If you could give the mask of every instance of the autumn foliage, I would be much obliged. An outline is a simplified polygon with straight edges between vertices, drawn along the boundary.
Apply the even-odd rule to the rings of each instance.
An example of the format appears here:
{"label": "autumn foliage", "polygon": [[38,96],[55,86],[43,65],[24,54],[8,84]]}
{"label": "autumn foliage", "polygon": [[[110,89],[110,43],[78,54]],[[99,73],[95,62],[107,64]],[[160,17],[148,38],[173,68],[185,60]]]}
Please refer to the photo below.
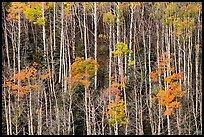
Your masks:
{"label": "autumn foliage", "polygon": [[[172,60],[170,57],[170,60],[167,56],[171,54],[169,52],[165,52],[160,58],[160,63],[157,70],[154,72],[150,72],[149,74],[151,78],[155,84],[158,83],[158,79],[159,75],[162,76],[162,74],[166,73],[167,70],[171,72],[172,74],[168,76],[164,77],[163,82],[164,85],[167,85],[166,89],[160,89],[158,93],[152,98],[152,102],[155,102],[156,99],[158,99],[161,106],[166,106],[167,109],[166,110],[164,113],[164,115],[171,115],[171,112],[172,114],[174,108],[178,108],[180,104],[180,102],[175,99],[180,98],[182,98],[186,91],[184,91],[183,92],[181,83],[179,83],[179,80],[183,80],[183,76],[184,72],[176,73],[174,73],[174,68],[169,66],[169,65]],[[173,54],[170,55],[173,56]]]}
{"label": "autumn foliage", "polygon": [[106,93],[111,96],[111,100],[107,107],[107,111],[105,113],[108,117],[109,115],[109,120],[108,120],[111,125],[113,126],[117,123],[120,126],[127,124],[127,118],[125,116],[125,107],[123,99],[120,98],[120,95],[121,91],[117,88],[121,87],[125,87],[125,84],[124,83],[120,83],[113,81],[112,82],[111,86],[106,89]]}
{"label": "autumn foliage", "polygon": [[68,82],[70,86],[76,86],[77,84],[81,84],[87,87],[90,86],[90,82],[89,79],[93,77],[95,73],[98,69],[99,65],[98,64],[93,58],[89,58],[85,60],[81,57],[76,57],[75,62],[71,65],[71,69],[70,74],[68,78]]}
{"label": "autumn foliage", "polygon": [[28,94],[31,90],[34,91],[38,91],[39,89],[39,85],[34,81],[39,80],[43,81],[49,77],[49,74],[44,73],[40,74],[39,75],[40,71],[39,69],[38,71],[36,67],[39,66],[35,63],[34,62],[33,66],[24,68],[19,72],[10,78],[3,86],[3,87],[12,89],[9,92],[10,94],[15,95],[19,95],[19,97],[23,97],[23,96]]}

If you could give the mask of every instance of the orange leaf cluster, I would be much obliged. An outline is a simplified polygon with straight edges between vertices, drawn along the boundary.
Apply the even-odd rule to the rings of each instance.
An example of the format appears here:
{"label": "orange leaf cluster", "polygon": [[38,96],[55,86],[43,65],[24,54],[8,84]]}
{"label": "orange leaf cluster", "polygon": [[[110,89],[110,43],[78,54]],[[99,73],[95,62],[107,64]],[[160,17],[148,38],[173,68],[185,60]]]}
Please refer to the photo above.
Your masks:
{"label": "orange leaf cluster", "polygon": [[[126,124],[127,122],[127,118],[125,116],[125,110],[124,112],[125,107],[123,101],[124,103],[123,99],[121,99],[119,95],[120,93],[120,89],[119,91],[118,87],[125,87],[125,84],[124,83],[120,83],[113,81],[111,85],[107,88],[106,93],[111,94],[112,98],[113,97],[110,101],[110,103],[109,103],[107,108],[108,108],[107,112],[104,113],[109,116],[110,116],[108,122],[109,120],[109,122],[113,127],[116,123],[116,120],[117,122],[120,126]],[[111,78],[113,78],[112,76]],[[125,78],[126,80],[126,77]]]}
{"label": "orange leaf cluster", "polygon": [[84,84],[85,87],[89,87],[90,85],[90,81],[86,80],[80,80],[80,84],[81,82],[83,86]]}
{"label": "orange leaf cluster", "polygon": [[[11,91],[9,93],[13,95],[19,95],[19,97],[24,97],[22,96],[28,94],[31,89],[35,90],[33,91],[37,91],[39,90],[39,86],[37,84],[31,85],[26,82],[29,81],[31,82],[29,83],[33,83],[35,79],[36,81],[37,75],[38,77],[38,80],[39,78],[40,77],[42,80],[45,79],[50,75],[46,74],[43,74],[39,76],[38,76],[37,74],[37,69],[33,67],[34,66],[37,66],[39,65],[35,63],[33,64],[34,65],[30,67],[23,68],[20,72],[16,74],[12,77],[3,85],[5,88],[10,87],[11,89]],[[20,81],[20,84],[16,84],[14,80]]]}
{"label": "orange leaf cluster", "polygon": [[123,83],[112,82],[112,86],[117,87],[125,87],[125,84]]}
{"label": "orange leaf cluster", "polygon": [[40,75],[40,78],[43,80],[49,78],[49,74],[44,74]]}
{"label": "orange leaf cluster", "polygon": [[169,108],[165,110],[164,115],[171,115],[171,114],[173,111],[173,109],[171,108]]}
{"label": "orange leaf cluster", "polygon": [[32,86],[33,90],[38,91],[39,90],[39,86],[35,84],[35,85]]}
{"label": "orange leaf cluster", "polygon": [[113,86],[108,87],[106,90],[106,92],[110,94],[117,95],[120,93],[120,90],[116,87],[112,85]]}
{"label": "orange leaf cluster", "polygon": [[[154,102],[158,99],[160,101],[160,105],[165,106],[167,107],[166,112],[165,110],[164,115],[170,115],[173,111],[174,108],[178,108],[180,104],[181,103],[177,101],[173,101],[177,98],[181,98],[187,92],[182,90],[182,85],[177,81],[179,80],[183,80],[183,76],[184,72],[179,72],[181,73],[175,73],[166,77],[164,77],[164,84],[168,83],[168,87],[164,90],[160,89],[160,91],[154,96],[153,97],[151,101]],[[160,63],[158,67],[158,71],[157,69],[156,72],[150,72],[149,74],[151,78],[154,82],[158,82],[157,81],[158,74],[162,74],[165,70],[169,70],[173,72],[174,72],[174,68],[172,67],[171,69],[168,65],[172,60],[164,56],[170,55],[174,55],[167,52],[165,52],[160,58]]]}
{"label": "orange leaf cluster", "polygon": [[109,122],[113,127],[117,122],[120,126],[123,125],[127,124],[127,118],[125,116],[125,108],[124,101],[122,99],[121,100],[119,96],[116,96],[115,100],[110,102],[107,108],[109,110],[105,111],[105,112],[106,115],[110,116],[108,122],[109,120]]}
{"label": "orange leaf cluster", "polygon": [[78,81],[70,75],[69,76],[68,78],[67,76],[68,83],[69,85],[74,86],[78,84]]}
{"label": "orange leaf cluster", "polygon": [[157,82],[157,77],[156,79],[157,73],[151,72],[149,74],[151,78],[154,82]]}
{"label": "orange leaf cluster", "polygon": [[8,11],[9,15],[8,13],[6,20],[8,21],[12,21],[16,22],[18,19],[18,15],[19,11],[21,14],[25,9],[25,3],[21,2],[12,2],[10,7],[9,7]]}
{"label": "orange leaf cluster", "polygon": [[93,60],[95,59],[89,58],[85,60],[84,59],[80,57],[76,57],[75,61],[71,66],[70,76],[68,78],[68,82],[71,86],[78,85],[76,84],[80,83],[85,86],[87,87],[90,86],[90,83],[88,79],[89,79],[94,76],[96,71],[97,71],[99,66],[97,62],[97,61]]}
{"label": "orange leaf cluster", "polygon": [[[118,88],[120,87],[124,88],[125,87],[125,83],[124,82],[120,83],[116,82],[117,81],[112,81],[112,82],[111,86],[107,88],[106,92],[110,94],[113,94],[115,96],[119,95],[120,91]],[[128,78],[124,77],[125,80],[123,81],[127,81],[127,79]],[[111,77],[112,80],[114,80],[114,77]]]}

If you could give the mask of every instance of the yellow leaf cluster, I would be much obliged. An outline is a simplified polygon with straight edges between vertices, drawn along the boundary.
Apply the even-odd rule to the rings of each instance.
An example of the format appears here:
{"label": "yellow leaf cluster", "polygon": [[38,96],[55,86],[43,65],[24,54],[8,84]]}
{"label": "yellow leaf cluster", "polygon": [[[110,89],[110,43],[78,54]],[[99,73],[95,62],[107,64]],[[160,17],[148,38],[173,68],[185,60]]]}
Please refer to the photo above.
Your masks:
{"label": "yellow leaf cluster", "polygon": [[90,82],[87,80],[80,80],[80,81],[82,84],[83,85],[86,87],[89,87],[90,86]]}
{"label": "yellow leaf cluster", "polygon": [[49,76],[49,74],[43,74],[39,76],[41,77],[40,78],[43,80],[48,78]]}
{"label": "yellow leaf cluster", "polygon": [[170,108],[165,110],[164,115],[172,115],[170,114],[174,111],[172,110],[174,109]]}
{"label": "yellow leaf cluster", "polygon": [[116,120],[120,126],[123,125],[127,124],[127,118],[125,116],[125,110],[124,101],[122,99],[116,98],[113,102],[109,104],[107,108],[108,108],[108,111],[105,112],[106,115],[110,116],[109,120],[108,120],[111,125],[114,126],[116,124]]}
{"label": "yellow leaf cluster", "polygon": [[107,39],[107,36],[104,34],[99,34],[99,36],[98,37],[102,39]]}
{"label": "yellow leaf cluster", "polygon": [[32,86],[33,90],[38,91],[39,90],[39,86],[36,84]]}
{"label": "yellow leaf cluster", "polygon": [[127,5],[130,6],[132,8],[141,6],[141,2],[131,2]]}
{"label": "yellow leaf cluster", "polygon": [[[90,84],[90,82],[88,80],[89,79],[95,75],[95,72],[97,72],[99,66],[97,62],[97,61],[93,60],[95,59],[89,58],[85,60],[84,59],[80,57],[76,57],[75,62],[71,65],[71,69],[70,74],[71,77],[67,79],[71,79],[70,80],[69,84],[76,84],[76,82],[79,82],[85,86],[89,86]],[[84,80],[85,78],[86,80]]]}

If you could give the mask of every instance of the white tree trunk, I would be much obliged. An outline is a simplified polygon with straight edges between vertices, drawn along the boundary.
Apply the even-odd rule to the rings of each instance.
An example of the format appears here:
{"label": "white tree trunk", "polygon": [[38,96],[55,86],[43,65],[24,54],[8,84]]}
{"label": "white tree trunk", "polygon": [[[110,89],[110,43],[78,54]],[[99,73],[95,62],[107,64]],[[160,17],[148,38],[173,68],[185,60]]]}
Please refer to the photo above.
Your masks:
{"label": "white tree trunk", "polygon": [[53,6],[54,10],[54,14],[53,12],[54,15],[53,20],[53,31],[54,45],[54,50],[56,50],[56,43],[55,30],[55,25],[56,15],[55,17],[56,11],[56,3],[54,1],[53,4],[54,8]]}
{"label": "white tree trunk", "polygon": [[63,29],[64,27],[63,26],[64,22],[63,24],[64,18],[64,11],[63,7],[64,9],[63,5],[63,1],[61,4],[61,9],[62,7],[61,12],[61,35],[60,50],[60,59],[59,74],[59,83],[61,83],[62,75],[62,50],[64,37],[63,32],[64,32]]}
{"label": "white tree trunk", "polygon": [[[46,55],[46,48],[45,35],[45,26],[44,25],[42,26],[43,30],[43,38],[44,52],[44,58]],[[42,2],[42,17],[43,21],[45,21],[44,14],[44,2]]]}
{"label": "white tree trunk", "polygon": [[[95,1],[94,3],[94,48],[95,46],[94,54],[95,56],[94,57],[97,62],[97,6]],[[95,75],[94,82],[95,88],[96,90],[97,86],[97,72],[96,70]]]}
{"label": "white tree trunk", "polygon": [[[130,25],[130,33],[129,37],[130,35],[129,40],[129,48],[131,51],[132,47],[132,30],[133,22],[133,18],[134,10],[133,3],[131,3],[131,12]],[[129,60],[131,60],[131,55],[129,52]]]}

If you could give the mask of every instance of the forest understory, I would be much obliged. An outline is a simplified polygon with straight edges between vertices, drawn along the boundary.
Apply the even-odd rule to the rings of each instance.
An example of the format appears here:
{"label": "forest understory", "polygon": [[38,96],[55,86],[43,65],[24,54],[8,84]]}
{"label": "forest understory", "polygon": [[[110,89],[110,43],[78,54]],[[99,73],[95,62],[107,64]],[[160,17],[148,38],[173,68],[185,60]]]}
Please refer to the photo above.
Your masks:
{"label": "forest understory", "polygon": [[2,2],[2,135],[9,135],[202,135],[202,7],[201,2]]}

